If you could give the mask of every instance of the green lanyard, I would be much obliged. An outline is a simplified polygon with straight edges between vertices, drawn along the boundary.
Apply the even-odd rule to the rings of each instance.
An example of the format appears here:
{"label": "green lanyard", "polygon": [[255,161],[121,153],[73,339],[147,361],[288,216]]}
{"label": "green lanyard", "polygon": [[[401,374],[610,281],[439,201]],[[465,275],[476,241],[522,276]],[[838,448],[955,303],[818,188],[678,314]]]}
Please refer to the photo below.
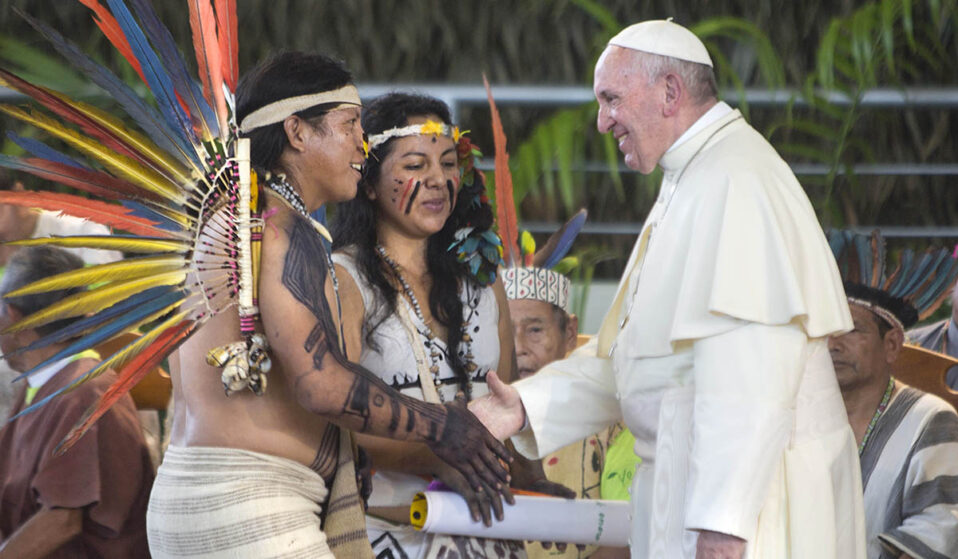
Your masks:
{"label": "green lanyard", "polygon": [[[99,353],[92,349],[88,349],[70,357],[68,364],[83,358],[100,359]],[[29,386],[27,387],[25,395],[25,405],[30,405],[33,401],[37,393],[42,385],[37,387]]]}

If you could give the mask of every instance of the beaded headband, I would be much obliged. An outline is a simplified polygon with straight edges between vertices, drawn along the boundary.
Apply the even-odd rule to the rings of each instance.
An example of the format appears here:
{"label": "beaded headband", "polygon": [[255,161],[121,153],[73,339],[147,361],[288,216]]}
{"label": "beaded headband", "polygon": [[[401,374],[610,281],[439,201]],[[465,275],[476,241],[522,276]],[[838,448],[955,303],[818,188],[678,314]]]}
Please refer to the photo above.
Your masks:
{"label": "beaded headband", "polygon": [[369,150],[373,149],[392,139],[402,137],[418,135],[433,135],[437,137],[441,135],[451,137],[455,143],[458,143],[462,133],[457,126],[451,126],[441,122],[429,120],[425,123],[393,128],[372,136],[368,138]]}
{"label": "beaded headband", "polygon": [[855,304],[866,308],[888,322],[892,327],[901,330],[903,333],[905,329],[903,323],[891,312],[878,305],[866,300],[851,297],[847,297],[847,301],[851,304]]}
{"label": "beaded headband", "polygon": [[252,112],[243,119],[239,127],[240,132],[247,133],[255,129],[284,121],[288,117],[301,111],[320,105],[330,103],[337,103],[341,104],[333,109],[343,108],[342,105],[355,106],[362,106],[358,91],[355,86],[351,84],[335,90],[287,98],[271,103]]}

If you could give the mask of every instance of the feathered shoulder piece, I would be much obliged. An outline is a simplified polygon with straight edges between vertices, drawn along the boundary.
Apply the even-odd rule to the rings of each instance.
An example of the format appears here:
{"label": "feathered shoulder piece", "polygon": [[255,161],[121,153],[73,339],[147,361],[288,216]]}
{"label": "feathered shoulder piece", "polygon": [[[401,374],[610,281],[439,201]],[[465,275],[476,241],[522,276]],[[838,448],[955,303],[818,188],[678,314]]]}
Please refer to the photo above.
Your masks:
{"label": "feathered shoulder piece", "polygon": [[895,268],[890,274],[886,272],[886,261],[888,254],[881,233],[876,229],[868,236],[845,230],[829,231],[828,240],[836,259],[849,301],[870,307],[894,325],[905,329],[930,316],[948,297],[958,277],[958,259],[945,248],[930,248],[917,253],[911,249],[902,249]]}
{"label": "feathered shoulder piece", "polygon": [[[38,141],[22,141],[31,157],[1,157],[0,165],[84,191],[89,197],[53,192],[0,192],[0,203],[39,208],[83,218],[112,228],[116,235],[35,239],[12,243],[115,250],[134,255],[124,260],[50,277],[5,295],[12,297],[72,287],[95,286],[30,315],[7,329],[6,333],[35,328],[64,318],[79,317],[70,327],[40,339],[21,352],[68,341],[65,349],[21,377],[26,377],[48,363],[105,342],[134,329],[143,334],[78,379],[65,391],[111,368],[119,373],[116,382],[67,438],[60,449],[66,450],[105,410],[216,313],[238,304],[244,340],[212,352],[208,360],[228,367],[224,378],[228,391],[247,386],[261,393],[269,366],[264,338],[253,331],[256,319],[255,284],[261,221],[257,219],[257,185],[249,170],[248,141],[237,139],[233,97],[238,78],[236,0],[189,0],[187,4],[200,80],[192,77],[171,36],[147,0],[79,0],[93,12],[93,20],[144,81],[152,100],[141,99],[135,91],[49,26],[26,15],[20,14],[80,71],[112,97],[136,125],[133,129],[119,118],[53,90],[32,84],[0,68],[0,83],[31,97],[38,107],[0,106],[0,111],[41,129],[86,158],[82,162]],[[30,406],[23,414],[37,409],[59,393]]]}
{"label": "feathered shoulder piece", "polygon": [[498,231],[502,240],[505,265],[503,279],[507,295],[511,299],[534,299],[552,303],[569,312],[569,292],[571,283],[567,277],[556,268],[561,267],[565,273],[574,265],[559,266],[587,219],[587,210],[581,209],[557,231],[551,236],[543,247],[537,251],[534,239],[528,231],[519,231],[517,212],[504,130],[489,84],[484,75],[484,83],[490,108],[495,148],[495,187]]}

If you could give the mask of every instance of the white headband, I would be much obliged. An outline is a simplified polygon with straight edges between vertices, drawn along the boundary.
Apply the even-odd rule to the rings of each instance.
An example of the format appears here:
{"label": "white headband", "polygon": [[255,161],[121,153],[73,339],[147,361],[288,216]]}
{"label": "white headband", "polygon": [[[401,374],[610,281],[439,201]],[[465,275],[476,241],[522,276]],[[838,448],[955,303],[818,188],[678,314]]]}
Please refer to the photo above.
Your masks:
{"label": "white headband", "polygon": [[[340,105],[361,106],[361,101],[356,87],[350,84],[336,90],[287,98],[269,104],[254,111],[245,117],[240,124],[240,132],[247,133],[257,128],[281,122],[295,113],[320,105],[330,103],[339,103]],[[342,108],[338,106],[333,109]]]}
{"label": "white headband", "polygon": [[442,135],[451,137],[454,142],[458,142],[461,135],[458,127],[435,121],[430,120],[425,123],[393,128],[372,136],[368,138],[369,149],[371,150],[394,138],[418,135],[427,135],[432,134],[436,136]]}
{"label": "white headband", "polygon": [[864,307],[887,321],[894,327],[904,332],[904,327],[901,321],[891,312],[871,302],[851,297],[847,297],[848,302]]}

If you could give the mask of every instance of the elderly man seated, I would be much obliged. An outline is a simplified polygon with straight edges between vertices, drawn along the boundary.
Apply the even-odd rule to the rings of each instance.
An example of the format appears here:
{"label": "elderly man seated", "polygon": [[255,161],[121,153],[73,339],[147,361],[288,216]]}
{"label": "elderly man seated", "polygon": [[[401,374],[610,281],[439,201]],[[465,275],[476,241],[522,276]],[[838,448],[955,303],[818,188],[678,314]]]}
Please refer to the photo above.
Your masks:
{"label": "elderly man seated", "polygon": [[[569,312],[569,279],[554,270],[531,266],[523,267],[516,266],[504,270],[503,275],[514,330],[518,372],[520,378],[531,376],[544,366],[569,354],[577,346],[578,320],[576,315]],[[601,494],[600,485],[607,453],[619,435],[629,435],[620,423],[560,449],[544,458],[540,463],[547,479],[573,489],[577,498],[597,499],[602,498],[616,498]],[[529,559],[552,557],[607,559],[630,556],[627,548],[596,548],[592,545],[582,550],[571,546],[564,550],[544,549],[541,544],[535,542],[525,545]],[[628,448],[629,461],[624,467],[633,469],[639,458]]]}
{"label": "elderly man seated", "polygon": [[903,558],[942,559],[958,557],[958,413],[944,400],[904,384],[892,376],[892,366],[903,349],[904,330],[936,309],[955,280],[931,281],[935,278],[948,278],[948,269],[955,264],[945,251],[929,251],[930,260],[939,265],[924,266],[924,258],[903,258],[899,268],[886,279],[883,242],[876,232],[870,241],[852,233],[843,232],[830,235],[845,285],[855,330],[829,339],[830,352],[851,425],[857,439],[861,463],[866,522],[867,552],[868,559]]}
{"label": "elderly man seated", "polygon": [[[0,559],[63,558],[149,558],[145,527],[145,513],[153,478],[153,470],[132,399],[125,395],[71,448],[61,455],[54,450],[90,406],[108,389],[115,375],[108,371],[49,401],[37,410],[11,420],[0,433]],[[38,348],[28,347],[42,336],[67,326],[75,319],[65,319],[32,329],[10,332],[8,328],[20,319],[75,293],[75,289],[12,297],[5,295],[43,278],[83,267],[81,258],[52,247],[23,248],[10,258],[0,284],[0,348],[13,370],[22,373],[42,366],[21,383],[14,409],[14,415],[63,388],[98,364],[99,356],[90,351],[46,363],[50,358],[66,347],[70,340]]]}

